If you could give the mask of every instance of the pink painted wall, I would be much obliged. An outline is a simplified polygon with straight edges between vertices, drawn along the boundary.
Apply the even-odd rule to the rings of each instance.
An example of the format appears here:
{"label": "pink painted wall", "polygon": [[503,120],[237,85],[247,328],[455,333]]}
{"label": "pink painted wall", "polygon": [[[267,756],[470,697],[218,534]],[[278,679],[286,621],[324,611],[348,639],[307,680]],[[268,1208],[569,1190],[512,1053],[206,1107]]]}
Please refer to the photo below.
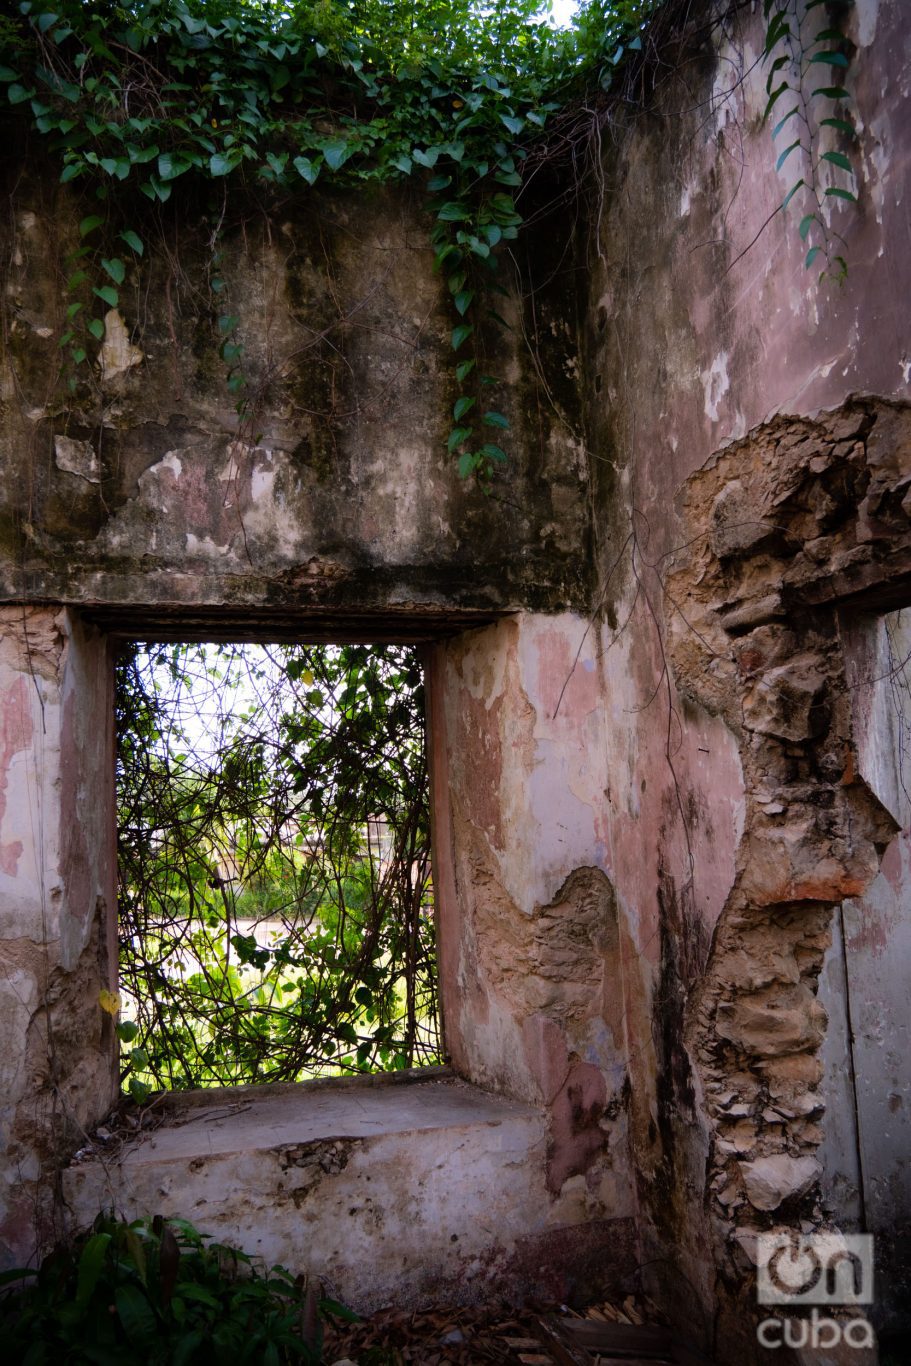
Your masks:
{"label": "pink painted wall", "polygon": [[31,1256],[37,1237],[51,1237],[57,1212],[51,1208],[47,1164],[73,1151],[86,1129],[107,1113],[116,1093],[112,1025],[97,1002],[101,988],[114,986],[116,879],[113,796],[113,706],[110,660],[106,641],[64,609],[6,608],[0,638],[0,1038],[0,1139],[5,1157],[0,1170],[0,1259],[8,1264]]}
{"label": "pink painted wall", "polygon": [[[906,304],[911,243],[907,198],[911,32],[904,0],[859,0],[848,15],[846,33],[857,47],[845,77],[858,139],[849,150],[859,173],[858,207],[828,199],[832,229],[844,235],[848,274],[843,284],[820,283],[818,269],[805,269],[806,246],[796,230],[807,206],[798,192],[786,213],[779,206],[804,169],[795,152],[776,174],[775,163],[784,135],[773,145],[770,126],[760,123],[767,97],[762,6],[741,7],[685,55],[686,79],[660,78],[653,102],[658,117],[634,118],[626,135],[614,123],[605,164],[606,192],[599,217],[600,241],[590,244],[588,395],[594,423],[613,430],[610,446],[595,438],[594,451],[628,470],[628,493],[618,501],[649,519],[660,552],[674,542],[667,516],[682,482],[714,452],[777,413],[806,414],[836,406],[852,392],[911,397],[911,322]],[[817,154],[830,144],[831,130],[824,130]]]}
{"label": "pink painted wall", "polygon": [[[524,614],[438,647],[432,678],[433,729],[448,769],[435,794],[436,883],[441,924],[441,970],[447,1044],[461,1072],[506,1093],[545,1104],[550,1120],[549,1185],[555,1195],[585,1177],[617,1217],[635,1211],[637,1179],[664,1161],[660,1135],[668,1109],[698,1127],[699,1109],[684,1055],[682,1002],[703,969],[713,928],[732,884],[744,812],[743,782],[737,747],[723,723],[675,700],[669,759],[666,696],[645,707],[644,673],[636,661],[636,642],[648,645],[644,622],[612,651],[600,629],[571,613],[551,618]],[[681,837],[678,804],[686,809],[689,846]]]}

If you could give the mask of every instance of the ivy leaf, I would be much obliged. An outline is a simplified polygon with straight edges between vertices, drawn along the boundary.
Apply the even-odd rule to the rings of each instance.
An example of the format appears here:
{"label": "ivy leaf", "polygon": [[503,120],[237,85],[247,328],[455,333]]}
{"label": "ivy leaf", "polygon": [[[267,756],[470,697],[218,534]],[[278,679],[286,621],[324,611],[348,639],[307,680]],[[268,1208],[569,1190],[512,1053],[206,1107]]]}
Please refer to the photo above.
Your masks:
{"label": "ivy leaf", "polygon": [[465,452],[460,456],[457,467],[459,476],[464,479],[478,467],[479,460],[476,454],[472,452]]}
{"label": "ivy leaf", "polygon": [[170,184],[164,183],[156,176],[152,175],[149,182],[152,192],[152,196],[156,198],[163,203],[167,201],[170,197],[172,192],[172,188]]}
{"label": "ivy leaf", "polygon": [[35,93],[34,89],[28,90],[20,84],[16,83],[8,86],[7,95],[10,103],[14,105],[24,102],[32,97]]}
{"label": "ivy leaf", "polygon": [[808,213],[801,221],[799,228],[799,234],[802,240],[806,240],[808,234],[812,225],[816,220],[816,213]]}
{"label": "ivy leaf", "polygon": [[453,301],[458,313],[462,316],[464,316],[474,297],[474,291],[469,289],[463,289],[456,294]]}
{"label": "ivy leaf", "polygon": [[135,231],[127,229],[119,233],[119,237],[138,255],[142,256],[144,253],[144,244]]}
{"label": "ivy leaf", "polygon": [[455,222],[462,221],[470,217],[470,212],[465,205],[457,201],[449,201],[441,206],[437,212],[437,219],[446,222]]}
{"label": "ivy leaf", "polygon": [[294,158],[293,164],[298,173],[308,184],[312,186],[318,177],[320,172],[320,167],[313,164],[309,158],[302,156]]}
{"label": "ivy leaf", "polygon": [[509,429],[510,424],[507,418],[499,412],[489,411],[483,415],[483,421],[488,425],[504,430]]}
{"label": "ivy leaf", "polygon": [[119,258],[115,258],[111,259],[103,258],[101,262],[102,267],[109,276],[118,285],[122,284],[125,277],[125,266],[123,261]]}
{"label": "ivy leaf", "polygon": [[175,179],[189,169],[189,163],[173,156],[169,153],[163,153],[158,158],[158,174],[162,182]]}
{"label": "ivy leaf", "polygon": [[826,126],[835,128],[849,137],[853,137],[855,133],[855,129],[851,123],[844,119],[834,118],[825,118],[820,121],[820,126]]}
{"label": "ivy leaf", "polygon": [[786,123],[795,115],[799,112],[799,106],[795,105],[789,112],[782,117],[773,129],[772,136],[773,140],[777,137]]}
{"label": "ivy leaf", "polygon": [[814,246],[808,251],[805,262],[805,268],[809,268],[821,250],[821,246]]}
{"label": "ivy leaf", "polygon": [[447,441],[448,452],[453,453],[465,440],[471,436],[472,432],[472,428],[461,426],[457,426],[450,431]]}
{"label": "ivy leaf", "polygon": [[455,403],[453,409],[453,418],[458,423],[475,404],[476,400],[474,397],[469,397],[463,395]]}
{"label": "ivy leaf", "polygon": [[806,185],[805,179],[801,178],[793,185],[785,197],[781,206],[782,210],[786,209],[791,200],[800,188]]}
{"label": "ivy leaf", "polygon": [[439,155],[437,148],[430,147],[425,150],[418,148],[414,148],[412,152],[413,160],[431,170],[435,165]]}
{"label": "ivy leaf", "polygon": [[829,51],[812,55],[809,62],[823,64],[841,68],[846,68],[850,65],[848,59],[843,53]]}
{"label": "ivy leaf", "polygon": [[776,162],[776,171],[780,170],[789,156],[797,147],[801,146],[801,140],[797,139],[781,152]]}
{"label": "ivy leaf", "polygon": [[847,171],[853,174],[853,167],[849,158],[843,153],[836,151],[828,151],[822,154],[821,160],[828,161],[842,169]]}
{"label": "ivy leaf", "polygon": [[462,324],[453,329],[451,336],[451,344],[453,350],[458,350],[467,338],[472,335],[474,329],[472,325],[468,324]]}
{"label": "ivy leaf", "polygon": [[400,154],[392,159],[392,164],[406,175],[410,175],[413,165],[412,158],[404,154]]}
{"label": "ivy leaf", "polygon": [[500,117],[501,121],[508,130],[515,135],[519,134],[525,125],[525,119],[501,114]]}
{"label": "ivy leaf", "polygon": [[95,339],[99,341],[103,339],[105,332],[105,326],[102,320],[94,317],[88,324],[88,330]]}
{"label": "ivy leaf", "polygon": [[838,86],[832,86],[830,87],[820,87],[815,89],[811,92],[813,97],[820,96],[834,100],[849,99],[849,93],[844,87]]}
{"label": "ivy leaf", "polygon": [[826,196],[840,198],[853,203],[857,203],[857,195],[852,192],[840,187],[828,187],[824,192]]}
{"label": "ivy leaf", "polygon": [[112,308],[116,308],[119,301],[119,296],[117,291],[111,286],[101,286],[94,289],[93,293]]}
{"label": "ivy leaf", "polygon": [[325,161],[333,171],[338,170],[350,156],[353,150],[344,139],[335,139],[324,144],[322,150]]}
{"label": "ivy leaf", "polygon": [[486,443],[479,448],[479,453],[488,459],[500,462],[506,462],[508,459],[506,452],[498,445],[491,443]]}
{"label": "ivy leaf", "polygon": [[456,377],[459,383],[463,382],[467,376],[475,366],[476,362],[474,358],[460,362],[455,369]]}
{"label": "ivy leaf", "polygon": [[790,87],[787,82],[782,82],[775,90],[771,92],[767,101],[762,118],[762,123],[766,122],[773,108],[777,101]]}

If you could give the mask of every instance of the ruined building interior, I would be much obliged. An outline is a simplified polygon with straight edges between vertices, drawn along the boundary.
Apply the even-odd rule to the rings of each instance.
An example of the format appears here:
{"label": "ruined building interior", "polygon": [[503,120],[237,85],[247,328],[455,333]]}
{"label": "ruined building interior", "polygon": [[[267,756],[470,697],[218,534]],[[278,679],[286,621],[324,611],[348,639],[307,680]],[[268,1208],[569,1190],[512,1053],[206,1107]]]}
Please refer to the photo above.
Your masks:
{"label": "ruined building interior", "polygon": [[[0,1262],[17,1266],[104,1207],[176,1215],[266,1258],[317,1275],[357,1308],[499,1293],[582,1298],[637,1279],[668,1316],[722,1363],[755,1361],[755,1237],[774,1228],[873,1233],[877,1247],[876,1329],[907,1332],[911,1217],[911,730],[911,222],[908,210],[910,27],[902,0],[858,0],[849,16],[860,186],[857,207],[839,206],[850,265],[841,284],[821,284],[780,202],[788,182],[769,152],[761,6],[739,7],[736,26],[682,29],[672,59],[687,78],[661,83],[649,116],[620,112],[570,211],[564,197],[527,221],[500,342],[512,441],[508,474],[489,491],[459,476],[445,448],[451,323],[416,198],[393,186],[307,192],[225,238],[223,265],[251,368],[272,378],[256,430],[240,430],[208,323],[176,304],[165,253],[146,259],[141,329],[124,309],[108,312],[94,411],[68,409],[54,395],[62,256],[78,235],[79,204],[42,158],[3,148],[11,210],[2,223],[6,328],[3,365],[0,704]],[[123,639],[416,640],[426,659],[440,989],[450,1070],[407,1085],[393,1079],[281,1088],[245,1101],[198,1092],[174,1102],[170,1120],[117,1158],[70,1161],[118,1099],[117,1044],[98,992],[117,987],[112,655]],[[178,231],[182,274],[200,269],[206,245],[190,221]],[[303,342],[331,332],[333,363],[314,369]]]}

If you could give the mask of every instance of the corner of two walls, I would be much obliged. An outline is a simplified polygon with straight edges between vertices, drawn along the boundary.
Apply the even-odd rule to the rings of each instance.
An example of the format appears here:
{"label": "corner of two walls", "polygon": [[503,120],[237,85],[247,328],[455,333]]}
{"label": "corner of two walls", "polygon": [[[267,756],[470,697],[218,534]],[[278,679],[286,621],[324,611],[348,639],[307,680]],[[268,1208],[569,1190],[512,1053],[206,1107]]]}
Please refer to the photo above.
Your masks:
{"label": "corner of two walls", "polygon": [[[766,98],[761,15],[734,10],[689,52],[690,86],[669,78],[654,89],[652,110],[604,129],[603,197],[593,218],[589,296],[583,333],[583,398],[594,483],[603,632],[597,664],[605,676],[612,887],[621,913],[628,908],[637,955],[624,958],[624,1000],[629,1037],[630,1139],[646,1284],[723,1358],[755,1356],[753,1271],[757,1231],[819,1227],[831,1213],[825,1153],[823,1063],[826,1015],[817,995],[837,908],[845,897],[861,906],[897,826],[860,768],[846,669],[845,622],[911,602],[907,484],[909,475],[906,281],[910,229],[901,208],[908,121],[901,97],[909,38],[899,5],[858,3],[850,18],[861,187],[857,210],[832,204],[833,226],[847,237],[848,278],[838,289],[807,272],[795,221],[776,210],[788,189],[761,117]],[[906,867],[890,845],[888,875],[892,885]]]}
{"label": "corner of two walls", "polygon": [[[640,660],[632,635],[608,650],[607,631],[574,612],[553,616],[522,613],[440,647],[431,683],[434,730],[445,749],[448,772],[437,771],[436,879],[441,912],[441,976],[447,1041],[456,1067],[473,1081],[544,1106],[548,1117],[546,1175],[554,1224],[607,1221],[613,1228],[598,1247],[610,1282],[634,1275],[646,1255],[640,1241],[638,1199],[643,1182],[663,1190],[668,1231],[690,1217],[686,1192],[700,1181],[707,1144],[698,1079],[691,1074],[684,1045],[684,1002],[704,968],[712,933],[735,875],[735,852],[743,821],[743,782],[737,746],[723,724],[698,706],[689,707],[668,741],[668,695],[645,702],[654,659]],[[696,1154],[678,1140],[675,1124],[681,1120],[704,1139]]]}

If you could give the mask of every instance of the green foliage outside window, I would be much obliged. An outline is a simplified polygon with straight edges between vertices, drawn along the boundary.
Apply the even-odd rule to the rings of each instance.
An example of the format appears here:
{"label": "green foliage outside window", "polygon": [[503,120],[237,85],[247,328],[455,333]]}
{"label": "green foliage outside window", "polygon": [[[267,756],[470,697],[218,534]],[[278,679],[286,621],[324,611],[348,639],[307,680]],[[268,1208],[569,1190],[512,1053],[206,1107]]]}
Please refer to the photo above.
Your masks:
{"label": "green foliage outside window", "polygon": [[404,647],[180,646],[133,648],[118,666],[118,808],[122,1021],[124,1079],[135,1099],[143,1100],[150,1089],[281,1081],[405,1068],[440,1061],[422,673],[413,649]]}

